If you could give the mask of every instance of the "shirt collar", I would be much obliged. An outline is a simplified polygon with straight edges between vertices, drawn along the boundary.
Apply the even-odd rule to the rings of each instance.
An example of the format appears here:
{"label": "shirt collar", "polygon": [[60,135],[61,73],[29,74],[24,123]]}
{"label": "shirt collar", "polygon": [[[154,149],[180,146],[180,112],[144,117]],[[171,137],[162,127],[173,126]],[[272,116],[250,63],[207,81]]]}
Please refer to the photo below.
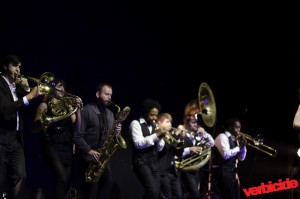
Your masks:
{"label": "shirt collar", "polygon": [[6,77],[2,75],[2,76],[9,86],[13,88],[16,88],[16,84],[13,82],[14,83],[10,83]]}
{"label": "shirt collar", "polygon": [[228,131],[226,131],[224,132],[227,137],[229,137],[233,135]]}

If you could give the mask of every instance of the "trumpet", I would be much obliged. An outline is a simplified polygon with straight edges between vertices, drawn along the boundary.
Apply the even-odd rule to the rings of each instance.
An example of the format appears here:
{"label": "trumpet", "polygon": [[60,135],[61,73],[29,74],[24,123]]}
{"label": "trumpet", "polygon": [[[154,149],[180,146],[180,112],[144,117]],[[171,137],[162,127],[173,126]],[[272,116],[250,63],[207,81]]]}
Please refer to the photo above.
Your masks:
{"label": "trumpet", "polygon": [[[16,79],[16,83],[18,83],[22,81],[21,79],[24,78],[37,84],[39,88],[39,92],[42,94],[51,95],[53,95],[49,93],[56,91],[62,92],[64,94],[64,98],[69,100],[67,101],[73,105],[71,106],[78,106],[79,110],[83,108],[83,103],[80,97],[69,93],[64,91],[62,91],[56,88],[55,87],[54,80],[55,82],[55,76],[50,72],[44,72],[39,79],[34,77],[22,75],[23,74],[19,74],[14,78]],[[78,104],[76,101],[76,99],[78,99],[80,103]]]}
{"label": "trumpet", "polygon": [[47,111],[45,111],[41,114],[40,121],[44,132],[47,132],[48,128],[54,123],[69,117],[74,114],[77,110],[79,110],[83,108],[83,103],[80,97],[71,94],[60,90],[55,88],[55,76],[50,72],[44,72],[39,79],[34,77],[27,76],[19,74],[16,75],[15,80],[16,83],[20,83],[22,81],[22,77],[33,82],[37,84],[39,89],[39,93],[53,97],[55,97],[53,93],[54,91],[58,91],[63,93],[65,95],[56,101],[57,102],[51,101],[47,102],[48,107],[51,107],[51,111],[53,115],[48,115]]}
{"label": "trumpet", "polygon": [[[170,145],[174,145],[176,149],[180,149],[183,148],[184,144],[184,142],[178,141],[169,133],[169,131],[164,130],[160,128],[158,124],[157,124],[155,120],[153,120],[153,124],[155,125],[155,130],[158,131],[162,131],[164,134],[163,140],[168,144]],[[171,129],[176,129],[172,127]]]}
{"label": "trumpet", "polygon": [[[170,132],[166,131],[165,134],[165,136],[163,138],[166,143],[170,145],[174,145],[176,149],[182,149],[184,145],[184,142],[183,141],[179,141],[172,136]],[[173,126],[172,129],[174,129]]]}
{"label": "trumpet", "polygon": [[246,144],[253,148],[258,150],[270,156],[275,157],[277,156],[277,150],[271,147],[264,144],[263,141],[263,136],[260,134],[259,134],[254,138],[250,135],[245,133],[239,132],[237,137],[238,139],[243,138],[253,143],[249,143],[249,142]]}

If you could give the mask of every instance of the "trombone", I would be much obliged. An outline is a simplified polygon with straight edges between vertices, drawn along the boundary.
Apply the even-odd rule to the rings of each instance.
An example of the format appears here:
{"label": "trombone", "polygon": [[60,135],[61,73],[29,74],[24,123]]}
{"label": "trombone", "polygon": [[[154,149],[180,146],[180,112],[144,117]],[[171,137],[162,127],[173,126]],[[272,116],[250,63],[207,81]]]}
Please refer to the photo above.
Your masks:
{"label": "trombone", "polygon": [[270,156],[275,157],[277,156],[277,150],[271,147],[264,144],[263,141],[263,136],[260,134],[259,134],[254,138],[250,135],[245,133],[239,132],[238,134],[238,138],[241,137],[243,137],[253,143],[249,143],[249,142],[246,144],[253,148],[258,150]]}

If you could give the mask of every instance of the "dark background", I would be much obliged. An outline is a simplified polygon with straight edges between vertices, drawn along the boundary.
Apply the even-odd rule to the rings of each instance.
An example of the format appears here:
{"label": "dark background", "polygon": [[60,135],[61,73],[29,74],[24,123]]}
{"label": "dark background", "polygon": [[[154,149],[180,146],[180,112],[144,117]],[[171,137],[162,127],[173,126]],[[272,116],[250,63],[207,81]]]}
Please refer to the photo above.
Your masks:
{"label": "dark background", "polygon": [[[162,105],[162,111],[172,113],[174,126],[181,124],[185,105],[191,100],[197,98],[199,86],[202,82],[207,82],[213,91],[217,108],[217,121],[214,129],[206,129],[215,137],[226,118],[233,116],[239,117],[243,123],[242,131],[252,135],[264,134],[266,144],[278,149],[278,157],[274,158],[249,147],[247,159],[239,165],[242,188],[254,187],[266,182],[285,178],[298,179],[296,173],[298,161],[296,155],[298,144],[297,132],[292,129],[292,121],[298,106],[299,65],[300,51],[298,41],[294,30],[293,13],[279,6],[273,10],[269,6],[231,5],[218,5],[208,6],[182,2],[104,1],[86,1],[82,2],[66,1],[13,1],[0,4],[0,58],[10,54],[17,54],[23,58],[22,74],[39,78],[42,73],[48,71],[66,80],[68,92],[80,96],[85,104],[94,100],[96,82],[109,82],[113,87],[113,101],[122,107],[127,105],[131,107],[131,112],[128,118],[123,124],[123,135],[129,144],[127,131],[130,121],[138,117],[140,104],[147,97],[159,100]],[[131,171],[131,144],[127,150],[119,150],[111,160],[119,198],[141,198],[143,189]],[[25,149],[27,160],[27,183],[29,188],[44,187],[46,194],[51,192],[51,176],[40,157],[39,150],[38,135],[31,134],[28,127]],[[297,190],[267,194],[256,198],[296,198]]]}

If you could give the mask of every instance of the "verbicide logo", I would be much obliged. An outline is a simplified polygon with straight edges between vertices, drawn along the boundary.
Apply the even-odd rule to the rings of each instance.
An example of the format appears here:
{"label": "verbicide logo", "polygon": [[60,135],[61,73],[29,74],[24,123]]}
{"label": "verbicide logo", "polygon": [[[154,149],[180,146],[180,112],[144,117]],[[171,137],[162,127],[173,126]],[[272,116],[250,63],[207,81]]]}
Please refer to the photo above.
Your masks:
{"label": "verbicide logo", "polygon": [[285,182],[281,180],[283,179],[279,179],[278,182],[272,183],[272,181],[269,181],[268,184],[262,183],[259,186],[255,187],[247,188],[249,189],[244,188],[243,191],[247,197],[259,195],[264,194],[281,191],[291,189],[298,187],[299,184],[297,180],[286,178]]}

